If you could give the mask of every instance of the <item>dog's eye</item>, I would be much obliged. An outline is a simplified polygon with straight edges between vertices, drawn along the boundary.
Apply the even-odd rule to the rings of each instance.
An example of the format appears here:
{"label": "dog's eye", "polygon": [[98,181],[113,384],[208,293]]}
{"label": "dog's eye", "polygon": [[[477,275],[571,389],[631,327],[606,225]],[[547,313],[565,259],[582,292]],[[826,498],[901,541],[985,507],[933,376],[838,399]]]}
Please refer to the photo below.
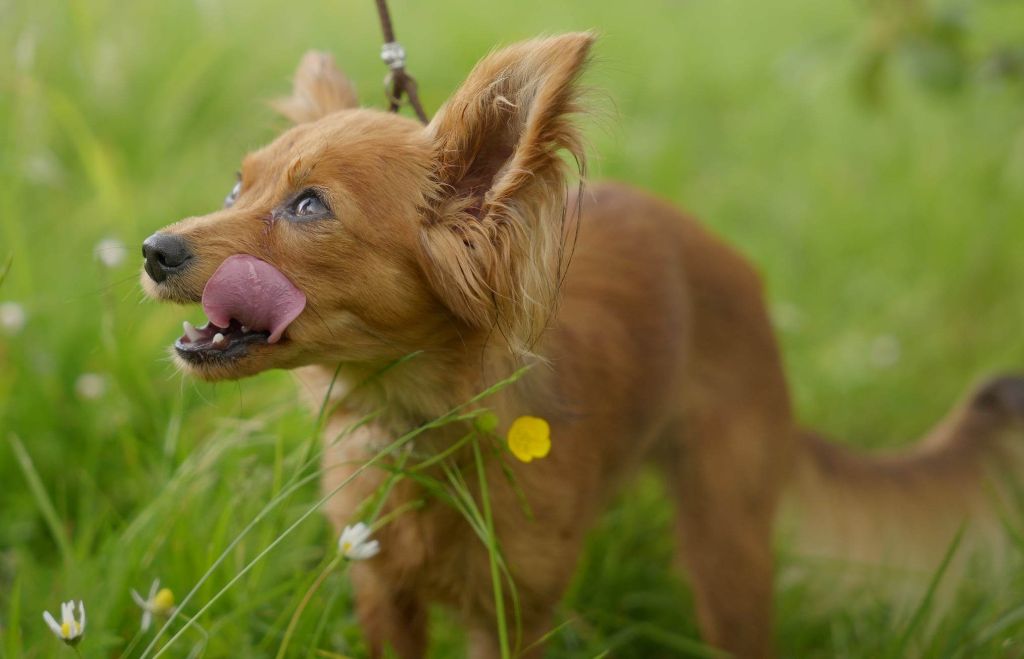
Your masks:
{"label": "dog's eye", "polygon": [[311,189],[305,191],[292,203],[291,210],[293,216],[300,219],[312,219],[322,217],[330,213],[329,209],[316,191]]}
{"label": "dog's eye", "polygon": [[224,207],[229,208],[233,206],[239,195],[241,190],[241,181],[237,181],[232,189],[226,197],[224,201]]}

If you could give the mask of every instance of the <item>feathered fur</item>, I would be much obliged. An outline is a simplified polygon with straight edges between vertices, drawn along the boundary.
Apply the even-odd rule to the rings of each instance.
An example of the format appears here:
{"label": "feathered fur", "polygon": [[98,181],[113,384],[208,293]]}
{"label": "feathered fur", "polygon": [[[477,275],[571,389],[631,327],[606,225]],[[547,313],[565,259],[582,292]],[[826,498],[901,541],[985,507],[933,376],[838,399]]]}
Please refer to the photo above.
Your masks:
{"label": "feathered fur", "polygon": [[[252,343],[233,358],[182,365],[190,374],[212,380],[240,378],[273,368],[294,368],[313,401],[335,397],[325,435],[323,489],[334,493],[325,510],[338,529],[357,521],[367,502],[386,490],[380,555],[352,567],[360,616],[372,654],[380,658],[389,647],[402,659],[423,658],[427,648],[426,607],[436,601],[457,612],[469,631],[470,657],[498,656],[490,555],[467,520],[408,478],[390,488],[391,468],[362,468],[382,447],[473,396],[528,361],[541,365],[484,402],[500,417],[499,434],[519,415],[543,416],[551,425],[553,447],[549,456],[524,465],[496,452],[481,459],[503,560],[517,588],[520,618],[512,642],[521,656],[538,657],[589,528],[613,492],[647,460],[663,468],[676,506],[680,560],[689,573],[702,633],[709,642],[741,658],[772,655],[774,538],[777,503],[788,488],[802,496],[809,521],[819,520],[816,547],[909,547],[913,542],[935,551],[964,519],[982,520],[991,508],[993,464],[1018,474],[1024,380],[1007,378],[978,393],[912,453],[883,459],[859,456],[800,433],[794,421],[779,349],[766,311],[759,276],[741,255],[680,211],[631,187],[608,183],[569,193],[567,161],[584,162],[583,142],[572,120],[581,109],[579,80],[595,36],[581,32],[520,43],[485,56],[427,128],[402,116],[357,108],[352,86],[325,54],[308,54],[297,71],[292,96],[277,105],[297,125],[243,160],[240,194],[232,207],[165,228],[184,239],[193,253],[187,266],[158,283],[144,276],[144,286],[157,299],[196,303],[213,271],[231,254],[248,253],[276,267],[307,296],[306,308],[275,345]],[[280,219],[279,209],[305,190],[316,190],[331,212],[329,217],[299,224]],[[473,428],[458,423],[429,429],[415,441],[425,455],[450,447]],[[449,456],[453,465],[471,474],[477,463],[464,449]],[[567,236],[578,236],[567,272]]]}

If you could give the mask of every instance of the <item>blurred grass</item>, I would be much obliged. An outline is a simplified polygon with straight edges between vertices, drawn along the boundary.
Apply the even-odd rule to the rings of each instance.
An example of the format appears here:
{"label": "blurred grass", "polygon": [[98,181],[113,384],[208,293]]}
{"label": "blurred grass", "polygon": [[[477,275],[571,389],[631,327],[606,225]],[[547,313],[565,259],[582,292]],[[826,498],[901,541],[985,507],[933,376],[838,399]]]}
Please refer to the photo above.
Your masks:
{"label": "blurred grass", "polygon": [[[0,263],[13,258],[0,299],[21,303],[28,317],[22,332],[0,336],[0,643],[5,657],[48,657],[59,649],[38,616],[64,598],[85,598],[91,615],[83,655],[114,656],[135,634],[138,618],[127,589],[144,591],[154,576],[183,595],[295,470],[315,424],[297,405],[290,377],[279,372],[216,387],[179,379],[165,357],[183,311],[139,301],[136,247],[154,228],[216,207],[231,186],[242,153],[267,141],[283,126],[262,102],[286,91],[291,70],[308,47],[331,49],[362,92],[365,104],[381,105],[378,24],[369,1],[116,3],[110,0],[0,0]],[[606,98],[612,116],[591,126],[593,174],[630,181],[678,202],[741,247],[764,272],[802,419],[849,442],[871,447],[905,444],[939,417],[968,382],[990,372],[1024,367],[1024,258],[1024,92],[1018,83],[976,75],[956,93],[937,94],[916,83],[906,59],[892,59],[882,104],[865,106],[855,88],[871,21],[859,3],[634,0],[566,3],[392,0],[393,17],[429,111],[435,110],[479,57],[497,44],[559,30],[597,28],[603,35],[589,80]],[[645,477],[616,504],[593,535],[552,644],[551,657],[659,657],[693,653],[696,630],[686,588],[671,572],[670,514],[656,481]],[[291,615],[334,545],[325,523],[314,515],[199,619],[210,637],[205,656],[273,656]],[[784,578],[779,589],[779,634],[783,656],[897,657],[907,618],[871,598],[848,610],[823,609],[806,580]],[[1019,656],[1024,650],[1024,579],[1014,572],[996,593],[968,582],[947,617],[912,640],[929,656]],[[330,575],[297,625],[290,656],[317,656],[315,648],[359,656],[362,650],[343,573]],[[236,546],[195,596],[203,604],[316,500],[312,483],[289,498]],[[966,3],[966,52],[980,52],[999,40],[1024,41],[1024,5],[997,0]],[[94,260],[93,245],[108,236],[125,242],[130,258],[111,270]],[[438,612],[438,656],[459,656],[459,632]],[[100,398],[84,398],[75,388],[83,373],[99,373],[107,386]],[[203,638],[188,631],[167,654],[185,657]],[[56,525],[40,500],[40,487],[56,513]]]}

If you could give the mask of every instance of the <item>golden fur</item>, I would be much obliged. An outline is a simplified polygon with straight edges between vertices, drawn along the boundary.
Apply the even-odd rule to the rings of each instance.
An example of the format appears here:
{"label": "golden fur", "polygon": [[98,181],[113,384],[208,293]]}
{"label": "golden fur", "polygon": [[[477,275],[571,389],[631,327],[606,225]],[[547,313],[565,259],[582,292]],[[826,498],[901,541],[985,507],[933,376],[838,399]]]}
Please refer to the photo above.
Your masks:
{"label": "golden fur", "polygon": [[[426,128],[401,116],[357,108],[351,86],[325,55],[310,54],[298,68],[293,95],[277,106],[298,124],[243,161],[240,196],[232,208],[180,222],[164,230],[185,237],[195,254],[189,269],[159,284],[144,277],[144,286],[157,299],[198,302],[205,282],[226,256],[251,253],[280,269],[308,298],[308,306],[276,345],[256,345],[234,362],[184,368],[203,379],[239,378],[272,368],[293,368],[318,401],[338,368],[335,411],[325,431],[324,489],[331,492],[388,442],[468,399],[525,363],[535,364],[523,379],[484,402],[501,418],[500,433],[520,414],[543,416],[552,424],[551,455],[528,464],[505,460],[534,513],[528,517],[495,456],[484,462],[501,547],[517,586],[523,625],[513,640],[522,656],[540,656],[539,640],[551,627],[553,610],[571,577],[585,534],[609,497],[646,460],[662,467],[677,505],[680,558],[689,572],[703,634],[709,642],[745,658],[772,655],[773,527],[780,496],[791,482],[821,517],[844,520],[910,499],[929,502],[913,514],[943,516],[940,532],[950,535],[973,507],[946,505],[965,498],[947,486],[979,493],[983,462],[1009,441],[1021,441],[1020,380],[996,383],[993,408],[960,407],[926,449],[881,462],[854,456],[797,431],[778,349],[755,272],[741,256],[676,208],[626,186],[602,183],[574,193],[565,163],[585,157],[572,116],[579,108],[577,81],[595,37],[584,32],[524,42],[486,56]],[[398,516],[377,533],[384,550],[375,558],[352,566],[360,616],[374,657],[390,646],[402,658],[423,657],[426,645],[426,606],[435,601],[454,609],[466,623],[473,658],[499,656],[488,552],[463,518],[448,506],[429,498],[421,507]],[[359,509],[389,478],[385,469],[367,469],[330,500],[326,512],[337,528],[354,521]],[[324,195],[334,217],[302,226],[278,220],[272,211],[282,200],[312,186]],[[416,440],[420,453],[449,446],[468,430],[462,423],[435,429]],[[407,478],[387,496],[385,514],[425,498],[421,487]],[[415,350],[420,353],[360,387],[369,376]],[[451,460],[471,472],[472,454],[456,453]],[[854,532],[870,538],[870,524],[859,523]]]}

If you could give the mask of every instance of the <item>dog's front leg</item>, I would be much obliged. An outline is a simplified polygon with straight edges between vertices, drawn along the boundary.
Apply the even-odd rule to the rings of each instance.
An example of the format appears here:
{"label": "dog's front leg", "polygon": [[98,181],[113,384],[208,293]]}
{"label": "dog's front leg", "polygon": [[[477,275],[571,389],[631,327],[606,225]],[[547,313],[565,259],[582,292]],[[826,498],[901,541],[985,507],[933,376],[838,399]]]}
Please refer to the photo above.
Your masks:
{"label": "dog's front leg", "polygon": [[[470,628],[468,636],[468,659],[498,659],[502,656],[500,643],[493,618]],[[551,632],[550,617],[544,617],[542,623],[538,620],[529,620],[523,621],[522,637],[519,641],[519,651],[513,655],[518,659],[540,659],[544,654],[545,645],[543,641],[544,637]]]}
{"label": "dog's front leg", "polygon": [[[415,534],[415,525],[408,525],[401,516],[373,533],[382,546],[380,554],[366,561],[353,561],[349,573],[355,590],[357,613],[372,657],[396,656],[400,659],[419,659],[425,656],[427,641],[425,604],[406,579],[418,571],[422,558],[416,549],[422,550],[423,540]],[[391,472],[375,467],[364,470],[363,466],[391,441],[387,432],[376,424],[361,422],[359,417],[340,411],[331,418],[325,430],[322,487],[325,493],[334,493],[325,505],[325,512],[338,534],[347,526],[364,520],[364,504],[374,499],[386,486]],[[401,483],[392,490],[383,514],[401,505],[407,494]]]}
{"label": "dog's front leg", "polygon": [[402,589],[386,582],[377,575],[370,564],[354,564],[351,569],[351,578],[355,589],[357,612],[372,658],[383,658],[386,652],[392,652],[400,659],[420,659],[425,656],[427,643],[426,626],[426,607],[419,597],[409,589]]}

